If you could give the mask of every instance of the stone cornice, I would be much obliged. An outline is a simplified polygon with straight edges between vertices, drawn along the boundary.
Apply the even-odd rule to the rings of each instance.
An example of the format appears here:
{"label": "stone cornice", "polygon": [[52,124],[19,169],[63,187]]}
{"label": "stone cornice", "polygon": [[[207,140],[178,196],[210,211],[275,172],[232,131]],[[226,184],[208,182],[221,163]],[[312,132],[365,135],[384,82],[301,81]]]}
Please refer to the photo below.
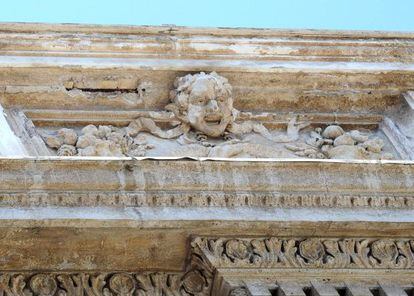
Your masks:
{"label": "stone cornice", "polygon": [[[371,295],[372,291],[376,292],[381,291],[380,295],[405,295],[404,291],[412,291],[412,282],[408,278],[412,277],[414,260],[412,239],[393,239],[359,238],[348,237],[334,238],[306,237],[302,238],[288,237],[255,237],[245,238],[233,237],[205,238],[196,237],[192,242],[192,252],[199,255],[208,266],[215,271],[211,295],[248,295],[259,296],[282,295],[310,295],[304,291],[312,291],[311,295],[341,295],[340,291],[350,295]],[[362,294],[355,294],[358,290]]]}
{"label": "stone cornice", "polygon": [[[400,130],[399,120],[411,122],[412,110],[403,115],[393,113],[405,104],[402,94],[414,88],[414,33],[310,31],[203,28],[25,24],[2,24],[0,30],[0,102],[11,128],[29,149],[26,158],[0,157],[0,295],[75,295],[100,296],[161,295],[174,296],[235,295],[236,288],[256,296],[248,283],[254,277],[284,289],[279,279],[299,278],[306,282],[300,289],[312,287],[319,293],[321,287],[309,281],[322,278],[359,283],[367,279],[377,287],[377,280],[395,280],[400,289],[411,288],[414,269],[414,179],[414,166],[408,132]],[[241,122],[257,121],[264,130],[284,127],[293,115],[315,127],[336,123],[347,129],[372,129],[388,139],[402,160],[360,160],[273,159],[94,157],[36,157],[55,153],[46,147],[42,133],[62,127],[72,128],[73,146],[78,140],[75,130],[87,124],[125,126],[135,119],[142,125],[142,117],[163,129],[182,122],[166,111],[174,80],[186,73],[217,71],[233,86],[234,106]],[[126,153],[96,155],[145,155]],[[167,144],[161,149],[173,149]]]}
{"label": "stone cornice", "polygon": [[[64,272],[52,271],[30,272],[0,272],[0,292],[9,295],[22,295],[31,294],[48,296],[61,295],[73,296],[82,295],[106,296],[113,295],[125,296],[140,295],[196,296],[213,295],[271,295],[269,289],[281,291],[296,289],[300,291],[311,289],[321,292],[331,289],[334,293],[338,288],[353,291],[365,289],[365,293],[369,292],[368,287],[383,291],[388,291],[384,295],[394,295],[391,291],[403,291],[402,288],[412,289],[412,285],[407,278],[412,272],[414,261],[412,239],[338,238],[315,238],[311,237],[295,238],[264,237],[252,238],[215,238],[197,237],[192,240],[187,267],[184,272],[124,272],[120,271],[106,272]],[[288,283],[283,280],[285,272],[294,275],[295,269],[300,270],[301,274],[296,274],[294,280]],[[384,279],[395,279],[400,275],[406,275],[394,281],[392,286]],[[353,269],[352,275],[344,270]],[[256,294],[260,289],[264,294]],[[386,272],[393,269],[393,274]],[[383,279],[378,282],[378,275]],[[347,279],[343,282],[343,275]]]}
{"label": "stone cornice", "polygon": [[[54,207],[0,207],[0,229],[5,230],[11,227],[29,228],[34,227],[53,228],[68,227],[80,229],[91,228],[102,228],[147,229],[152,230],[159,228],[168,231],[176,229],[195,231],[194,229],[211,228],[216,232],[227,232],[228,228],[232,235],[242,236],[248,230],[251,235],[259,235],[263,232],[286,236],[291,235],[303,235],[310,230],[316,236],[322,236],[328,232],[334,235],[342,234],[352,228],[352,234],[366,236],[376,228],[380,229],[375,232],[376,237],[394,237],[400,232],[410,236],[414,235],[414,218],[412,209],[383,210],[375,209],[338,209],[312,208],[282,208],[236,207],[165,207],[121,207],[113,204],[113,206],[77,207],[64,206]],[[269,228],[275,229],[270,232]]]}
{"label": "stone cornice", "polygon": [[119,272],[107,273],[103,272],[87,273],[83,272],[65,273],[52,272],[40,273],[22,273],[14,272],[0,273],[0,293],[7,295],[35,295],[52,296],[56,295],[77,296],[85,295],[92,296],[128,296],[137,295],[144,296],[163,295],[180,296],[178,295],[199,296],[208,295],[209,282],[199,270],[194,270],[187,273],[131,273]]}
{"label": "stone cornice", "polygon": [[268,238],[220,238],[216,239],[202,238],[196,238],[191,245],[195,248],[199,248],[202,253],[213,266],[218,269],[223,268],[311,268],[338,269],[414,269],[414,241],[410,239],[334,238],[286,238],[270,237]]}
{"label": "stone cornice", "polygon": [[77,24],[61,24],[57,23],[53,24],[44,23],[6,22],[0,22],[1,27],[0,32],[10,32],[33,33],[43,32],[82,33],[132,34],[156,34],[185,35],[189,34],[198,35],[216,35],[263,36],[280,36],[295,37],[302,36],[305,38],[309,36],[316,37],[325,37],[330,38],[335,37],[347,39],[348,38],[368,39],[377,38],[389,39],[404,38],[414,38],[414,32],[387,31],[345,30],[337,30],[293,29],[248,28],[204,27],[191,27],[171,25],[153,26],[115,25]]}
{"label": "stone cornice", "polygon": [[240,159],[228,160],[220,159],[200,161],[168,158],[151,159],[111,158],[46,157],[44,158],[0,159],[2,170],[0,177],[0,189],[3,205],[19,205],[23,206],[44,205],[98,206],[107,205],[138,206],[188,206],[201,207],[218,206],[301,207],[354,208],[413,208],[412,182],[413,166],[411,161],[369,161],[301,160],[246,160]]}
{"label": "stone cornice", "polygon": [[412,55],[414,45],[414,33],[354,31],[283,30],[267,29],[194,28],[171,26],[151,27],[82,25],[2,23],[0,33],[1,54],[8,55],[76,56],[125,57],[183,58],[208,59],[254,59],[327,61],[402,62],[413,62]]}

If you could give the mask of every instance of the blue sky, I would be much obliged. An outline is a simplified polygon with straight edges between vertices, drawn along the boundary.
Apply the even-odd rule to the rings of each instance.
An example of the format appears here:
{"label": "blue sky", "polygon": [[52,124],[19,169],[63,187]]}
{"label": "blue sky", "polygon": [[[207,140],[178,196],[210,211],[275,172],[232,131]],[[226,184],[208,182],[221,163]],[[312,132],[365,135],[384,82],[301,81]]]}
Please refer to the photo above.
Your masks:
{"label": "blue sky", "polygon": [[196,0],[119,0],[113,1],[100,0],[2,0],[0,14],[0,22],[34,22],[67,23],[118,24],[143,25],[152,25],[171,24],[187,26],[283,28],[336,29],[355,30],[385,30],[414,31],[414,0],[272,0],[204,0],[200,1]]}

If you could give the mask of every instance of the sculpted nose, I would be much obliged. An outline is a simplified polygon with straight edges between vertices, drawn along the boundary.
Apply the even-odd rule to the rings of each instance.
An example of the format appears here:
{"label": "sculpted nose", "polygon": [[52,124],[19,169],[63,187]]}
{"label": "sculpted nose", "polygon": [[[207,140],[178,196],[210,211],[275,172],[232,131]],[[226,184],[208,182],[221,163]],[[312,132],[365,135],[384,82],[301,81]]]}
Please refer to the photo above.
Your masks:
{"label": "sculpted nose", "polygon": [[216,100],[210,100],[208,104],[208,109],[209,107],[210,112],[217,112],[219,111],[219,107]]}

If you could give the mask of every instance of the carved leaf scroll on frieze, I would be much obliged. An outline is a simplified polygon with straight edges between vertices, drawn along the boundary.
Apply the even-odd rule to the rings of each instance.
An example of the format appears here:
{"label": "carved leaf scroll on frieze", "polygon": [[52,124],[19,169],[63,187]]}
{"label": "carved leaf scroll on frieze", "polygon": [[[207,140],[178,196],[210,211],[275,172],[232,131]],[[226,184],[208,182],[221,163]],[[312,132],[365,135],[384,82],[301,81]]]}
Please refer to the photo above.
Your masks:
{"label": "carved leaf scroll on frieze", "polygon": [[303,157],[310,158],[376,159],[385,159],[394,158],[384,140],[371,131],[354,130],[346,131],[339,125],[318,126],[311,129],[309,121],[299,121],[297,115],[292,115],[286,123],[287,131],[270,130],[257,120],[241,119],[240,112],[233,107],[233,94],[231,85],[226,78],[214,72],[207,74],[202,72],[197,74],[190,74],[177,78],[170,93],[170,103],[164,107],[168,115],[166,120],[169,127],[161,127],[154,118],[146,117],[135,118],[128,126],[122,127],[107,125],[88,125],[79,130],[64,127],[55,131],[43,132],[44,142],[59,156],[131,156],[136,157],[149,156],[202,157],[246,157],[279,158]]}
{"label": "carved leaf scroll on frieze", "polygon": [[195,270],[184,273],[117,273],[113,274],[101,273],[36,273],[32,274],[22,273],[4,273],[0,274],[0,295],[9,296],[27,296],[31,295],[36,296],[152,296],[156,295],[173,296],[201,296],[208,295],[208,286],[206,290],[207,282],[212,280],[205,278],[202,272]]}
{"label": "carved leaf scroll on frieze", "polygon": [[368,239],[356,239],[352,238],[342,239],[327,238],[285,239],[271,237],[266,238],[242,239],[238,238],[230,239],[219,238],[215,239],[203,238],[196,238],[192,243],[194,247],[198,247],[215,268],[223,267],[280,268],[345,268],[368,269],[414,269],[414,240]]}

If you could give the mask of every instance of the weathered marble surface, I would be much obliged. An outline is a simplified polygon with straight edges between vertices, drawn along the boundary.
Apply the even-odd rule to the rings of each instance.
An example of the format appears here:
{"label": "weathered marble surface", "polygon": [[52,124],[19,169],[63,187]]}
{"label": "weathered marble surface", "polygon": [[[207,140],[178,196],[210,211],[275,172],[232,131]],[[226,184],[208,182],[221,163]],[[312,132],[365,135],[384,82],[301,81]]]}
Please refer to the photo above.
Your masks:
{"label": "weathered marble surface", "polygon": [[[146,207],[141,208],[97,207],[93,209],[86,207],[77,208],[63,207],[56,209],[50,207],[12,208],[3,207],[0,211],[2,258],[0,269],[7,271],[22,271],[39,270],[44,272],[55,270],[60,272],[73,271],[145,271],[167,271],[180,272],[184,270],[187,264],[186,259],[189,254],[190,238],[195,235],[208,238],[244,238],[247,232],[251,239],[272,236],[284,238],[315,238],[338,237],[407,240],[414,236],[413,210],[398,211],[394,210],[346,209],[268,209],[235,207],[231,208],[208,208]],[[42,245],[48,247],[38,248]]]}
{"label": "weathered marble surface", "polygon": [[128,158],[47,157],[48,158],[0,159],[2,171],[0,178],[0,189],[3,205],[20,206],[44,205],[131,206],[203,206],[314,207],[341,208],[345,207],[392,208],[414,208],[413,187],[413,168],[412,161],[379,161],[367,160],[363,161],[325,160],[245,160],[209,161],[202,158],[198,161],[181,159],[155,159],[139,160]]}
{"label": "weathered marble surface", "polygon": [[23,147],[20,139],[16,135],[10,127],[7,121],[7,115],[0,104],[0,155],[7,156],[27,156],[27,154]]}
{"label": "weathered marble surface", "polygon": [[[32,157],[0,159],[0,295],[135,295],[246,295],[261,296],[299,291],[297,295],[341,295],[363,291],[362,295],[402,295],[412,292],[413,215],[414,201],[411,92],[414,88],[414,35],[410,33],[297,31],[240,29],[202,29],[171,27],[135,27],[27,24],[2,24],[0,35],[0,103],[6,111],[10,126]],[[119,141],[115,157],[71,156],[102,141],[109,141],[108,126],[124,135],[132,121],[134,148],[129,139]],[[366,159],[303,159],[340,146],[358,147],[380,155]],[[209,158],[211,151],[222,145],[259,145],[230,159]],[[190,145],[204,151],[191,160],[163,157]],[[187,105],[178,89],[194,79],[182,93],[206,100],[197,107]],[[93,145],[78,144],[80,137],[97,133],[99,140]],[[41,138],[46,134],[56,135],[54,149],[48,149]],[[168,140],[158,136],[178,125],[178,136]],[[249,122],[246,133],[234,134],[233,125]],[[217,107],[222,112],[204,118],[202,112]],[[385,142],[380,154],[380,142],[365,143],[376,136]],[[304,150],[302,143],[316,147],[316,152]],[[263,157],[267,152],[271,159],[237,158],[248,156]],[[340,131],[336,136],[328,135],[326,128]],[[178,139],[188,131],[185,146]],[[392,153],[395,159],[388,161],[383,153]],[[130,150],[136,150],[135,157],[128,157]],[[288,137],[288,141],[272,141]],[[262,148],[271,146],[271,153]]]}
{"label": "weathered marble surface", "polygon": [[[273,158],[291,158],[298,157],[322,159],[327,158],[354,159],[393,159],[396,155],[391,144],[385,146],[384,137],[380,138],[368,130],[363,131],[356,129],[345,132],[340,125],[332,124],[323,128],[317,127],[301,135],[301,131],[312,123],[298,120],[296,115],[291,115],[288,121],[286,133],[268,130],[261,122],[249,120],[240,120],[240,112],[233,107],[233,100],[232,88],[227,79],[214,72],[207,74],[202,72],[195,74],[189,74],[175,79],[174,88],[170,93],[170,103],[163,108],[169,113],[168,127],[163,129],[151,117],[139,117],[130,122],[128,126],[122,128],[109,125],[96,126],[91,124],[84,127],[79,133],[73,129],[62,128],[52,133],[43,133],[44,141],[49,148],[56,149],[58,156],[156,156],[230,158],[234,157]],[[384,152],[384,147],[393,152]],[[152,154],[148,150],[156,150]],[[148,138],[148,134],[155,136]]]}

